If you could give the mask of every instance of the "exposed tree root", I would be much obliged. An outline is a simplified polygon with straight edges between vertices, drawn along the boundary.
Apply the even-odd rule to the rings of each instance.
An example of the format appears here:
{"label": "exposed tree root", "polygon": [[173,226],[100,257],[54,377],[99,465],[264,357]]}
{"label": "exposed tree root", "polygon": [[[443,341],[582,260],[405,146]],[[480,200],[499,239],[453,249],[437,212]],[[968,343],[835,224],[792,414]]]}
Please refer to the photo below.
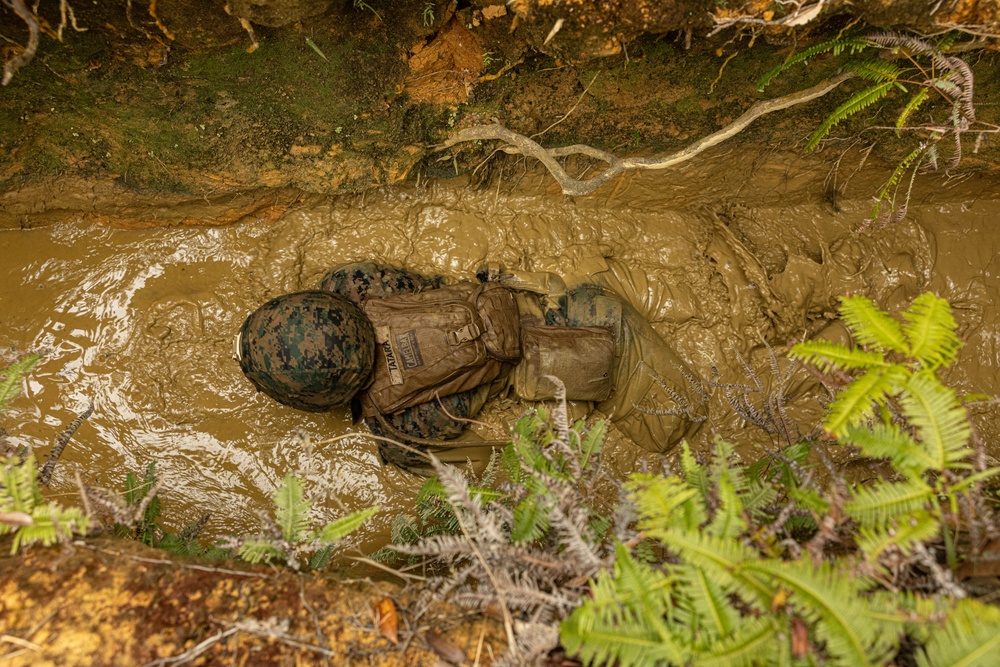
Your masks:
{"label": "exposed tree root", "polygon": [[[442,150],[463,142],[482,140],[500,140],[509,145],[502,149],[508,153],[536,157],[559,183],[564,194],[574,196],[589,194],[625,171],[640,169],[653,170],[668,168],[691,159],[703,151],[739,133],[760,116],[808,102],[827,94],[855,75],[848,71],[807,89],[774,99],[758,102],[733,122],[722,129],[699,140],[679,151],[665,156],[620,158],[606,151],[581,144],[547,149],[528,137],[510,130],[499,124],[484,125],[467,128],[454,135],[437,149]],[[576,154],[585,155],[607,163],[607,167],[594,177],[584,180],[571,177],[556,158]]]}

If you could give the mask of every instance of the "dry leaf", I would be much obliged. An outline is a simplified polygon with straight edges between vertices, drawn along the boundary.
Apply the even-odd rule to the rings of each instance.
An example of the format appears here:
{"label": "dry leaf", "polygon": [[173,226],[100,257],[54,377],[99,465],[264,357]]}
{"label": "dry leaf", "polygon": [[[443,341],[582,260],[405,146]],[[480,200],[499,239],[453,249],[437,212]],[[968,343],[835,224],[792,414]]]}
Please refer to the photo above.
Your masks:
{"label": "dry leaf", "polygon": [[444,660],[457,665],[464,663],[467,659],[467,654],[454,644],[454,643],[435,631],[432,630],[425,633],[425,639],[434,652]]}
{"label": "dry leaf", "polygon": [[31,516],[23,512],[0,513],[0,523],[16,526],[29,526],[33,524],[33,520]]}
{"label": "dry leaf", "polygon": [[387,596],[373,606],[373,612],[375,624],[377,626],[384,637],[394,644],[399,644],[398,631],[398,616],[395,604],[391,598]]}
{"label": "dry leaf", "polygon": [[792,654],[794,658],[800,660],[807,656],[809,652],[809,647],[808,628],[804,621],[798,617],[792,618]]}

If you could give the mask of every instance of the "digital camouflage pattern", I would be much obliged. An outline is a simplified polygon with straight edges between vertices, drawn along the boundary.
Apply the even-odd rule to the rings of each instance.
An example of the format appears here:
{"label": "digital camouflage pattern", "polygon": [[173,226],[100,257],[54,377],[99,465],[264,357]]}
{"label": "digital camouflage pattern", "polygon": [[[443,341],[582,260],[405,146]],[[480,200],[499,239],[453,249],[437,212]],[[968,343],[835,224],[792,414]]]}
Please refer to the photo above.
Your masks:
{"label": "digital camouflage pattern", "polygon": [[[322,280],[321,288],[343,296],[359,306],[371,298],[381,298],[439,288],[445,284],[442,277],[428,277],[406,270],[366,262],[349,264],[332,269]],[[385,421],[399,433],[421,439],[448,440],[456,438],[462,434],[465,424],[462,420],[473,417],[485,402],[486,386],[440,398],[440,402],[433,401],[413,406],[396,413],[384,416]],[[379,450],[383,460],[410,469],[426,465],[426,460],[414,453],[379,441]],[[390,434],[375,418],[366,418],[366,423],[374,434],[397,438],[399,434]],[[421,450],[423,446],[409,442]]]}
{"label": "digital camouflage pattern", "polygon": [[400,294],[418,292],[443,286],[445,281],[440,277],[428,277],[403,269],[382,266],[371,262],[345,264],[326,273],[319,289],[341,295],[360,306],[370,298],[381,299]]}
{"label": "digital camouflage pattern", "polygon": [[240,330],[239,359],[243,372],[258,389],[277,401],[294,408],[313,412],[324,411],[347,404],[364,385],[372,370],[375,357],[375,338],[371,323],[358,306],[342,296],[324,291],[305,291],[278,297],[264,304],[248,317]]}

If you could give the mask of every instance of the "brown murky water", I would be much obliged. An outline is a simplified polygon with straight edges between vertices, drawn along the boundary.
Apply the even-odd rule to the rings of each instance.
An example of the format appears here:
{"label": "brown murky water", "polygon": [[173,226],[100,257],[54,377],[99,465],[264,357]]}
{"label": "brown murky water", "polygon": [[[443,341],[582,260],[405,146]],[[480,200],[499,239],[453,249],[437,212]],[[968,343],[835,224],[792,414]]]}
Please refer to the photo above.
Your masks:
{"label": "brown murky water", "polygon": [[[166,227],[132,230],[74,223],[0,232],[0,364],[39,349],[48,353],[3,420],[15,442],[33,445],[43,454],[64,425],[92,401],[96,412],[78,431],[54,477],[53,494],[75,494],[74,469],[88,484],[119,489],[126,473],[156,459],[165,487],[162,492],[168,526],[179,528],[211,510],[210,536],[251,531],[286,470],[299,470],[323,520],[377,503],[385,509],[361,540],[368,547],[383,539],[393,514],[409,507],[419,480],[379,462],[374,446],[342,411],[319,415],[295,412],[254,393],[231,358],[231,336],[250,310],[274,295],[316,286],[326,269],[343,262],[371,259],[466,279],[483,260],[580,277],[610,268],[664,337],[706,378],[714,363],[725,381],[747,381],[731,346],[749,355],[765,380],[769,375],[762,337],[778,348],[821,331],[833,317],[837,294],[864,292],[893,309],[929,288],[952,300],[967,345],[950,379],[961,391],[1000,394],[1000,328],[995,310],[1000,294],[1000,184],[995,177],[971,174],[964,180],[926,182],[904,223],[870,234],[852,234],[868,210],[868,196],[885,172],[858,178],[835,208],[819,199],[828,168],[794,156],[745,154],[730,150],[668,174],[632,175],[591,197],[570,200],[556,194],[546,174],[536,173],[478,192],[461,180],[306,204],[275,220],[262,219],[221,227]],[[709,426],[698,435],[702,446],[721,433],[752,457],[775,445],[767,435],[742,423],[715,391]],[[976,409],[977,424],[993,455],[1000,453],[1000,422],[992,405]],[[623,472],[642,455],[635,446],[616,436],[610,459]],[[821,411],[809,392],[792,402],[793,414],[808,427]],[[492,405],[485,418],[501,424],[524,407],[508,399]],[[335,445],[313,445],[333,435],[359,433]]]}

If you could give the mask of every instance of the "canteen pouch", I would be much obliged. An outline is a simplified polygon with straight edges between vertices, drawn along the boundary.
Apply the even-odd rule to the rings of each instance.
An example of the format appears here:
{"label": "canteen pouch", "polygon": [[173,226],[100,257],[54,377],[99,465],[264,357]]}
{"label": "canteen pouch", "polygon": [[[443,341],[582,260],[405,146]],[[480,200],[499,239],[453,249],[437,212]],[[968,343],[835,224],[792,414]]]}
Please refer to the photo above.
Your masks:
{"label": "canteen pouch", "polygon": [[612,391],[615,354],[615,343],[611,332],[602,327],[526,326],[522,328],[522,359],[513,372],[513,384],[515,392],[520,398],[533,401],[555,399],[557,386],[548,376],[558,377],[566,387],[566,400],[599,402],[608,398]]}

